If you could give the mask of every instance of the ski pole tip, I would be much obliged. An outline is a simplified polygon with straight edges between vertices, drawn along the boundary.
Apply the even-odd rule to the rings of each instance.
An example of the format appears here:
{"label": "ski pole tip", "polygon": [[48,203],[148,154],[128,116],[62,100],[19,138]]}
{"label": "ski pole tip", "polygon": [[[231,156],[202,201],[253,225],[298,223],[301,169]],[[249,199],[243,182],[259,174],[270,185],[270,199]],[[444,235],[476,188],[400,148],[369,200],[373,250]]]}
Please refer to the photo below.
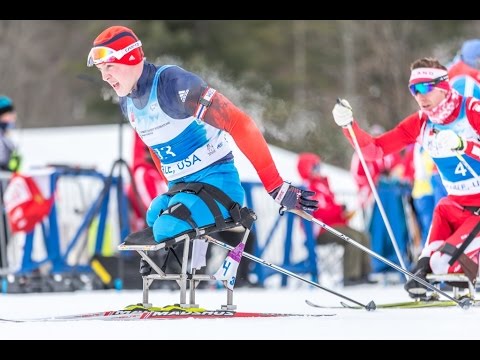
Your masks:
{"label": "ski pole tip", "polygon": [[377,309],[375,308],[377,308],[375,303],[373,300],[369,302],[365,307],[366,310],[369,311],[373,311]]}
{"label": "ski pole tip", "polygon": [[464,298],[459,301],[458,304],[463,310],[468,310],[473,304],[472,300],[468,298]]}

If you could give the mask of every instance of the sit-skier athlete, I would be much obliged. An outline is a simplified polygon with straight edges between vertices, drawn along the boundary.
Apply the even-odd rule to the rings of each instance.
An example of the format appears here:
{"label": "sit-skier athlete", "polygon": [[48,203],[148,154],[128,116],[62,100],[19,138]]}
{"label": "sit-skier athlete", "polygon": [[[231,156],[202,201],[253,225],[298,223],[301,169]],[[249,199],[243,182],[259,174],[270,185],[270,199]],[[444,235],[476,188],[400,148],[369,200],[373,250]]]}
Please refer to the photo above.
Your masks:
{"label": "sit-skier athlete", "polygon": [[[314,194],[286,183],[279,174],[265,140],[254,121],[217,90],[211,87],[198,76],[175,65],[156,66],[145,60],[141,42],[130,28],[115,25],[106,29],[95,39],[87,61],[88,66],[96,66],[102,77],[114,90],[119,97],[122,112],[148,148],[157,167],[163,174],[168,182],[169,191],[153,199],[146,213],[146,223],[152,227],[155,241],[161,242],[193,229],[217,223],[219,214],[213,214],[203,199],[187,188],[189,184],[206,184],[209,195],[218,203],[223,219],[231,217],[230,210],[217,201],[223,192],[236,204],[243,204],[244,193],[232,153],[226,138],[226,133],[230,134],[240,149],[252,163],[267,192],[280,204],[288,209],[299,209],[311,212],[317,208],[317,202],[308,198]],[[184,217],[186,213],[190,215],[188,219]]]}
{"label": "sit-skier athlete", "polygon": [[[434,160],[448,194],[435,207],[430,233],[414,270],[416,276],[426,280],[426,274],[464,273],[472,279],[476,277],[478,270],[478,254],[480,247],[480,239],[472,240],[460,255],[457,250],[479,222],[480,196],[480,142],[480,102],[474,98],[462,96],[450,86],[446,67],[433,58],[423,58],[412,62],[409,88],[420,109],[404,119],[391,130],[374,138],[359,127],[358,123],[354,121],[352,109],[347,100],[342,100],[334,106],[333,115],[336,123],[344,128],[344,133],[352,143],[348,129],[351,125],[366,161],[373,160],[401,150],[410,144],[418,142]],[[404,286],[411,297],[424,297],[427,291],[426,287],[411,278]],[[450,265],[451,256],[458,257],[458,261]]]}

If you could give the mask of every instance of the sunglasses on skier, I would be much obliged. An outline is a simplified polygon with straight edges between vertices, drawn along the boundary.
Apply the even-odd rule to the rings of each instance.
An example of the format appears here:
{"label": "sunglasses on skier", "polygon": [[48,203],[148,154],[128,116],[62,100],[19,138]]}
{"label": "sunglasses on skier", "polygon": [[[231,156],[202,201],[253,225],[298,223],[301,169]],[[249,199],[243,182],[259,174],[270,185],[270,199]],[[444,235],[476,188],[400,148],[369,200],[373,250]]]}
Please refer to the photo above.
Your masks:
{"label": "sunglasses on skier", "polygon": [[423,82],[415,84],[409,85],[409,89],[412,95],[415,96],[419,93],[423,95],[427,94],[433,90],[438,83],[448,80],[448,75],[444,75],[429,82]]}
{"label": "sunglasses on skier", "polygon": [[94,47],[91,49],[87,59],[87,66],[90,67],[94,65],[101,64],[101,63],[110,62],[116,59],[119,60],[125,55],[131,51],[142,46],[141,40],[129,45],[123,49],[117,51],[105,46]]}

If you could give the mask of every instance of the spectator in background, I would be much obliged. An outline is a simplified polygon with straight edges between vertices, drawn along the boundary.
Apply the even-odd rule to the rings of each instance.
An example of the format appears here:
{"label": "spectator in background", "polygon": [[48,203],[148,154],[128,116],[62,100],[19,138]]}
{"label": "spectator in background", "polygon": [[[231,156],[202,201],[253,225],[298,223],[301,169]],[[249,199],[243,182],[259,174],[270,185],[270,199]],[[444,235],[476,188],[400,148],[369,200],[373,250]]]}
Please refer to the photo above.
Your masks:
{"label": "spectator in background", "polygon": [[20,157],[17,152],[16,147],[9,135],[9,130],[15,127],[17,116],[14,105],[11,99],[4,95],[0,95],[0,170],[13,172],[18,171],[20,164]]}
{"label": "spectator in background", "polygon": [[[371,195],[373,194],[364,169],[356,152],[354,152],[351,162],[350,171],[358,187],[359,201],[363,210],[368,213],[368,209],[371,207],[372,201]],[[369,161],[366,161],[366,163],[374,184],[378,184],[380,177],[389,175],[390,173],[400,161],[400,156],[398,152],[397,154],[389,154],[384,157]],[[372,135],[376,136],[381,134],[386,131],[381,125],[373,125],[370,129]]]}
{"label": "spectator in background", "polygon": [[131,168],[133,177],[133,181],[137,191],[138,199],[136,196],[132,184],[130,184],[127,190],[128,197],[132,206],[133,213],[132,226],[132,231],[138,231],[146,227],[145,213],[153,199],[160,194],[164,193],[168,190],[166,181],[163,175],[157,169],[152,158],[147,146],[143,142],[136,132],[134,132],[134,138],[133,159]]}
{"label": "spectator in background", "polygon": [[[320,157],[312,153],[301,153],[298,158],[297,169],[307,188],[315,193],[314,199],[318,201],[319,207],[313,214],[313,216],[326,224],[358,242],[366,247],[370,247],[369,236],[352,228],[348,225],[349,218],[354,214],[348,212],[345,206],[340,204],[336,201],[335,196],[330,187],[328,178],[321,174],[321,161]],[[371,268],[369,255],[356,247],[342,240],[321,228],[317,236],[317,244],[337,243],[345,248],[343,261],[344,275],[344,285],[346,286],[369,283],[375,283],[368,278]]]}
{"label": "spectator in background", "polygon": [[423,148],[420,144],[416,143],[414,149],[413,159],[414,167],[414,177],[412,193],[413,203],[421,234],[421,244],[422,249],[425,244],[431,224],[433,216],[433,212],[435,204],[434,199],[434,191],[432,181],[432,176],[436,168],[435,164],[430,156]]}
{"label": "spectator in background", "polygon": [[464,42],[457,57],[453,61],[448,70],[448,74],[450,79],[450,83],[452,87],[465,97],[472,96],[476,98],[480,98],[480,39],[471,39]]}
{"label": "spectator in background", "polygon": [[[20,164],[20,157],[16,151],[16,147],[9,135],[9,130],[14,127],[17,117],[14,105],[11,99],[4,95],[0,95],[0,205],[2,209],[3,224],[7,223],[6,211],[4,201],[4,193],[12,176],[12,172],[18,171]],[[1,253],[2,249],[6,249],[8,238],[9,240],[9,231],[5,225],[1,230],[2,234],[0,237],[0,269],[8,265],[6,253]],[[10,222],[10,230],[12,230],[12,226]]]}

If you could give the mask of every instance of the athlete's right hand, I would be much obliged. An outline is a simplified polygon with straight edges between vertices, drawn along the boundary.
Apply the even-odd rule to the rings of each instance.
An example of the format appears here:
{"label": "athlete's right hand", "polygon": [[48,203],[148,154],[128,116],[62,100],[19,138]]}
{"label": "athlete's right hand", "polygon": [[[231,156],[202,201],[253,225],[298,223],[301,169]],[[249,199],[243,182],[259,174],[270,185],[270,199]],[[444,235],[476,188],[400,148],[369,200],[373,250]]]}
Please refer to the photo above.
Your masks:
{"label": "athlete's right hand", "polygon": [[348,101],[344,99],[337,99],[337,103],[334,107],[332,111],[333,116],[335,121],[338,126],[345,127],[350,126],[353,121],[353,112],[351,107]]}
{"label": "athlete's right hand", "polygon": [[437,146],[437,148],[442,149],[455,151],[459,151],[464,149],[464,140],[457,134],[451,130],[442,130],[437,133],[435,138]]}
{"label": "athlete's right hand", "polygon": [[315,192],[301,189],[292,185],[288,182],[284,182],[281,186],[269,193],[277,203],[281,205],[284,208],[288,210],[296,209],[303,210],[308,212],[312,212],[318,209],[318,201],[310,198],[315,195]]}

